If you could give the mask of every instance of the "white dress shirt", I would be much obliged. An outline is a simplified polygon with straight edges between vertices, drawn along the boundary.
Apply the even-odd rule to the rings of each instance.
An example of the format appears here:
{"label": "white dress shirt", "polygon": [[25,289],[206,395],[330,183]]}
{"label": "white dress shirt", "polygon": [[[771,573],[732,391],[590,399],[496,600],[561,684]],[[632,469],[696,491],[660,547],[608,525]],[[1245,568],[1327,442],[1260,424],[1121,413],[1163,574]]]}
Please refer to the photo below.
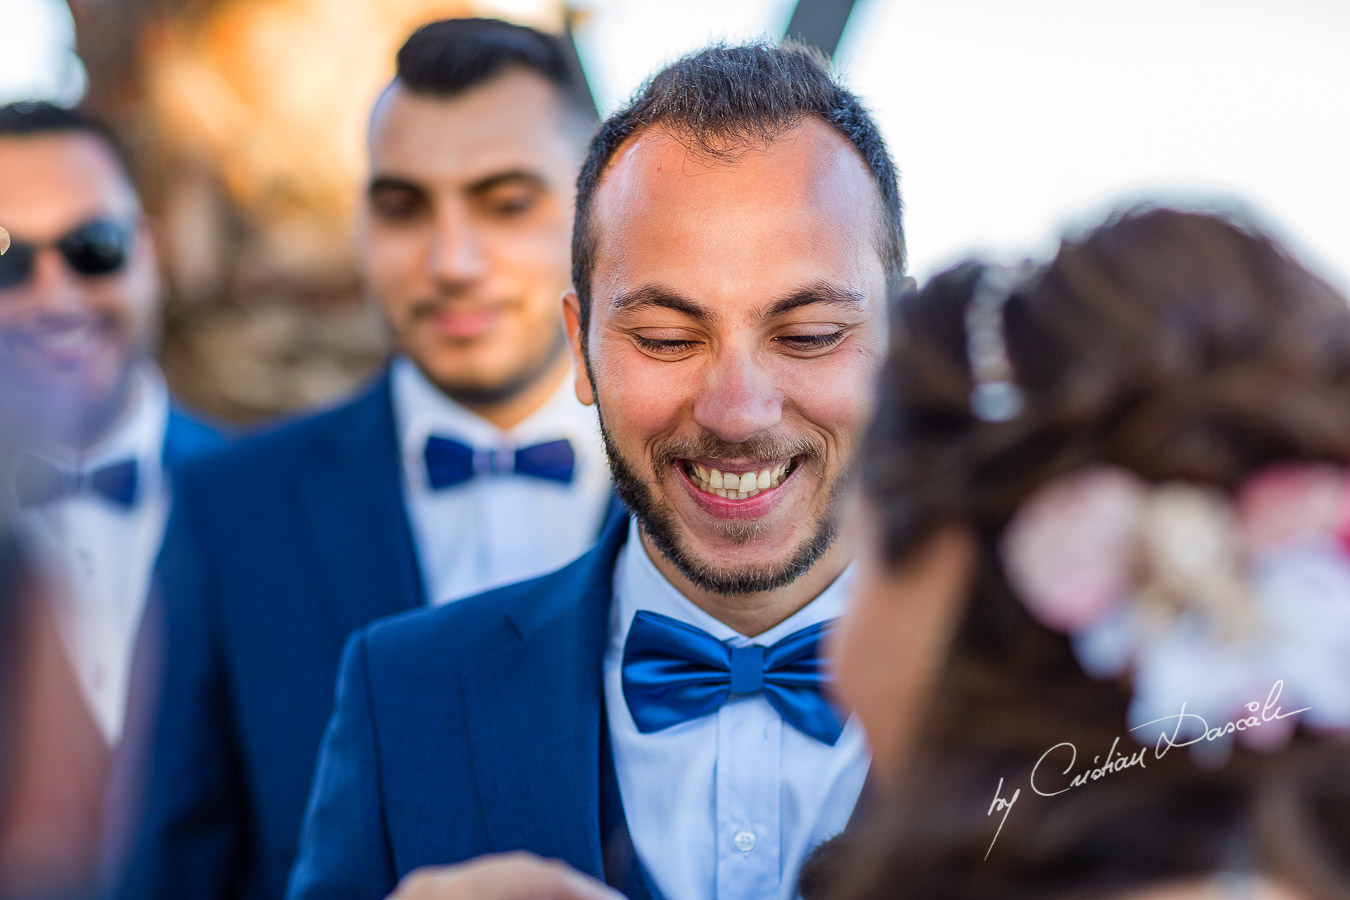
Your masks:
{"label": "white dress shirt", "polygon": [[[409,359],[399,357],[392,365],[391,379],[395,422],[400,438],[405,498],[426,594],[432,603],[443,603],[507,583],[543,574],[562,566],[594,545],[611,497],[609,472],[594,410],[577,401],[570,376],[539,409],[514,428],[505,431],[464,408],[437,389]],[[568,484],[515,474],[480,474],[463,484],[435,490],[430,485],[424,454],[429,436],[455,439],[483,451],[513,449],[560,439],[570,440],[575,456],[574,479]]]}
{"label": "white dress shirt", "polygon": [[616,563],[608,642],[604,663],[605,702],[621,798],[636,852],[652,882],[664,900],[788,900],[796,896],[796,875],[808,855],[818,844],[843,830],[859,797],[871,760],[860,725],[853,716],[834,746],[828,746],[786,724],[761,693],[732,697],[715,713],[650,734],[639,733],[623,697],[621,663],[628,631],[637,610],[650,610],[690,624],[733,646],[770,645],[792,633],[843,614],[853,566],[805,608],[752,641],[709,615],[683,596],[656,568],[643,546],[635,522]]}
{"label": "white dress shirt", "polygon": [[137,488],[135,505],[126,508],[87,490],[19,513],[17,526],[23,542],[52,587],[62,636],[93,716],[109,745],[115,745],[122,734],[132,652],[149,585],[152,567],[163,537],[169,503],[163,460],[170,401],[161,374],[151,366],[139,372],[135,405],[105,438],[83,453],[54,451],[40,455],[63,469],[88,472],[131,458],[137,462]]}

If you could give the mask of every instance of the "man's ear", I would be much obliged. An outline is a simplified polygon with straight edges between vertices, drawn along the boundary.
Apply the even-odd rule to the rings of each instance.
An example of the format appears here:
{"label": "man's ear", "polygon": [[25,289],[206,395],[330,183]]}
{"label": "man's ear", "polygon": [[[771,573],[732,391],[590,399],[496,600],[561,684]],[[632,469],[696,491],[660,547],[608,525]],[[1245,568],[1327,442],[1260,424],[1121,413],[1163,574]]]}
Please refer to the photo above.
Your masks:
{"label": "man's ear", "polygon": [[579,303],[579,297],[575,290],[568,290],[562,296],[565,329],[575,364],[575,392],[578,399],[584,405],[593,405],[595,401],[594,389],[590,379],[582,343],[581,323]]}

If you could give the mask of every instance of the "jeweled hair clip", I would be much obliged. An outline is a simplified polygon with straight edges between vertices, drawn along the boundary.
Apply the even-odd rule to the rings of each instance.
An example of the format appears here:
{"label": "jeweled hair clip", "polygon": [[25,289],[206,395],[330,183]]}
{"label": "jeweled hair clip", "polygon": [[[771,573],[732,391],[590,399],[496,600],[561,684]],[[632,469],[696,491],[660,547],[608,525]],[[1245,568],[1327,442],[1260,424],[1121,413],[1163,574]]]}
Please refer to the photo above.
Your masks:
{"label": "jeweled hair clip", "polygon": [[984,422],[1006,422],[1015,419],[1023,409],[1025,401],[1023,392],[1015,382],[1015,374],[1008,354],[1004,323],[1004,308],[1009,298],[1036,271],[1029,262],[1017,267],[987,266],[978,279],[965,315],[968,359],[974,382],[969,402],[972,413]]}

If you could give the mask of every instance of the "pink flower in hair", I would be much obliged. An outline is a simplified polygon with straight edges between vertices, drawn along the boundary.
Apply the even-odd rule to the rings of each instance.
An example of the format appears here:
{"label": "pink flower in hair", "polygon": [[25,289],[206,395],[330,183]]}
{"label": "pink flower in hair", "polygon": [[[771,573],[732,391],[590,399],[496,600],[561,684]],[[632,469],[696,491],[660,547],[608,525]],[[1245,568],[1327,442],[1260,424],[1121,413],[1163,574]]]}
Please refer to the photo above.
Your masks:
{"label": "pink flower in hair", "polygon": [[1031,497],[1020,509],[1004,534],[1002,556],[1011,585],[1031,614],[1045,626],[1072,635],[1103,619],[1127,598],[1133,587],[1138,549],[1138,532],[1148,493],[1147,483],[1122,469],[1098,466],[1055,480]]}
{"label": "pink flower in hair", "polygon": [[[1032,495],[1010,522],[1000,549],[1008,581],[1029,613],[1045,626],[1068,634],[1084,672],[1105,679],[1129,673],[1133,690],[1130,713],[1132,731],[1176,716],[1184,704],[1200,739],[1217,752],[1237,740],[1256,749],[1282,746],[1297,726],[1350,731],[1350,474],[1336,466],[1302,463],[1270,467],[1253,474],[1231,495],[1208,485],[1179,481],[1151,485],[1125,470],[1100,465],[1053,481]],[[1228,725],[1260,713],[1259,728],[1224,730]],[[1264,710],[1274,697],[1289,716],[1267,720]],[[1134,734],[1148,746],[1152,737]]]}
{"label": "pink flower in hair", "polygon": [[1238,523],[1247,553],[1257,555],[1291,543],[1325,535],[1344,534],[1350,511],[1350,495],[1345,470],[1331,465],[1291,464],[1263,469],[1246,482],[1238,492],[1236,504]]}

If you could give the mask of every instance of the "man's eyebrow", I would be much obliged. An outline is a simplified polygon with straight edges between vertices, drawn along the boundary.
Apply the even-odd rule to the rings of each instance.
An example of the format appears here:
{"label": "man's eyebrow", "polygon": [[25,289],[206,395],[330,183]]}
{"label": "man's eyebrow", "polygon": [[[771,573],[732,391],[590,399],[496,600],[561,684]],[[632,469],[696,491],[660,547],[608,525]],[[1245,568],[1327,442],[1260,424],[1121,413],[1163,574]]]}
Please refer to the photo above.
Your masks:
{"label": "man's eyebrow", "polygon": [[780,316],[804,306],[819,303],[860,309],[866,306],[866,297],[861,292],[825,282],[817,282],[794,291],[770,304],[761,316],[766,319]]}
{"label": "man's eyebrow", "polygon": [[[547,186],[545,180],[538,174],[525,170],[509,170],[489,175],[472,182],[464,187],[464,192],[472,196],[481,195],[503,185],[520,185],[539,188]],[[383,191],[399,191],[423,195],[427,195],[427,188],[421,183],[395,175],[375,175],[370,181],[367,188],[368,196]]]}
{"label": "man's eyebrow", "polygon": [[517,185],[538,188],[546,187],[546,180],[536,173],[525,170],[508,170],[486,176],[470,183],[464,188],[465,192],[471,196],[484,194],[498,187]]}
{"label": "man's eyebrow", "polygon": [[668,309],[682,314],[702,323],[710,323],[716,321],[718,317],[716,313],[688,298],[654,285],[644,285],[632,291],[619,294],[610,304],[611,312],[616,315],[651,308]]}
{"label": "man's eyebrow", "polygon": [[388,175],[374,175],[367,185],[367,195],[371,196],[382,191],[402,191],[422,195],[426,195],[426,189],[419,183],[396,176]]}

